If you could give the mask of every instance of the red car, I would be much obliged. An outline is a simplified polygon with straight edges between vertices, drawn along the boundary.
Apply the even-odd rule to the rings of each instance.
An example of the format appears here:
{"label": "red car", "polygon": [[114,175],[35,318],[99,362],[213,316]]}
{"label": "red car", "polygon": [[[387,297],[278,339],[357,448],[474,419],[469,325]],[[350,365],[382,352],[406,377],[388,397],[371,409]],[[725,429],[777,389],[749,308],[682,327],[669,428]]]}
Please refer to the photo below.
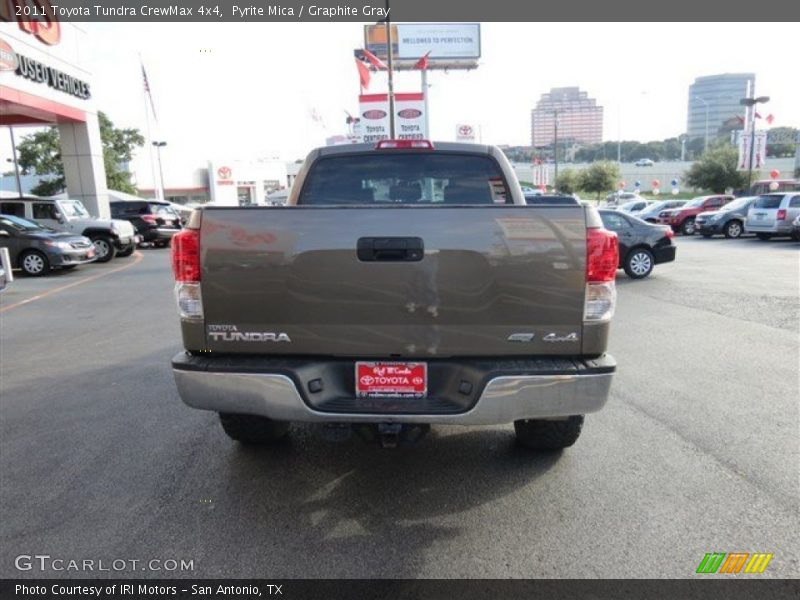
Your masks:
{"label": "red car", "polygon": [[707,196],[696,197],[679,208],[670,210],[666,210],[659,213],[658,222],[670,226],[675,233],[679,232],[685,235],[694,235],[695,231],[695,217],[702,212],[719,210],[723,206],[733,200],[735,196],[729,195],[713,195]]}

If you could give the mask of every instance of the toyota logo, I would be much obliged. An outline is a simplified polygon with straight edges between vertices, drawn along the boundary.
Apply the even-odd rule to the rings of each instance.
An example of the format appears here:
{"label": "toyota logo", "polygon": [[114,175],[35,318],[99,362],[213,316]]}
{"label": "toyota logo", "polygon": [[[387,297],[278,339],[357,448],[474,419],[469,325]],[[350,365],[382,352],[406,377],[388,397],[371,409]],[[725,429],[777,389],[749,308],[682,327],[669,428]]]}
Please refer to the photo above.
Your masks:
{"label": "toyota logo", "polygon": [[370,386],[375,383],[375,379],[371,376],[367,375],[368,376],[363,376],[360,378],[360,382],[364,385],[366,386]]}
{"label": "toyota logo", "polygon": [[399,111],[398,116],[408,119],[412,119],[417,118],[423,114],[420,110],[411,108],[407,108]]}
{"label": "toyota logo", "polygon": [[0,40],[0,71],[15,71],[18,65],[18,60],[16,55],[11,46],[5,40]]}
{"label": "toyota logo", "polygon": [[467,125],[463,125],[459,127],[459,131],[460,135],[465,136],[469,136],[473,134],[473,129],[471,126]]}
{"label": "toyota logo", "polygon": [[388,115],[385,111],[377,109],[370,109],[361,114],[364,118],[372,120],[377,120],[385,118]]}
{"label": "toyota logo", "polygon": [[230,179],[232,174],[232,171],[230,167],[222,166],[224,167],[220,167],[217,171],[218,175],[221,179]]}

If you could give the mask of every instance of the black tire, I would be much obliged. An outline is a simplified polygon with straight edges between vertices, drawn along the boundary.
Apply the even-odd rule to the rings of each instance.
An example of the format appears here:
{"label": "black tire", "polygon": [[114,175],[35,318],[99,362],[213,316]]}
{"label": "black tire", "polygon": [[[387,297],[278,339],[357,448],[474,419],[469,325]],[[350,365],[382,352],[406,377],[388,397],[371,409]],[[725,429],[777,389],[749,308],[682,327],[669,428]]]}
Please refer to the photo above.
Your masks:
{"label": "black tire", "polygon": [[20,269],[28,276],[35,277],[45,276],[50,273],[51,267],[49,260],[45,254],[37,250],[27,250],[21,254],[18,260]]}
{"label": "black tire", "polygon": [[520,420],[513,423],[518,442],[527,448],[538,450],[557,450],[572,446],[577,440],[581,432],[584,420],[584,415],[575,415],[562,420]]}
{"label": "black tire", "polygon": [[275,443],[285,437],[288,432],[289,426],[288,422],[275,421],[269,418],[251,415],[224,413],[219,413],[220,422],[226,434],[231,438],[245,445],[259,445]]}
{"label": "black tire", "polygon": [[688,218],[684,220],[680,227],[681,232],[683,235],[690,236],[694,235],[695,231],[695,222],[694,218]]}
{"label": "black tire", "polygon": [[118,257],[127,257],[132,255],[136,247],[135,244],[131,243],[129,247],[121,251],[118,251],[116,255]]}
{"label": "black tire", "polygon": [[104,263],[110,261],[115,257],[117,252],[112,239],[110,236],[100,235],[94,235],[90,237],[94,244],[97,255],[96,263]]}
{"label": "black tire", "polygon": [[768,233],[758,233],[756,234],[759,240],[765,241],[769,240],[772,238],[772,234]]}
{"label": "black tire", "polygon": [[744,231],[741,221],[733,219],[725,225],[724,232],[725,237],[731,239],[735,239],[740,237]]}
{"label": "black tire", "polygon": [[631,250],[625,258],[623,267],[627,275],[633,279],[641,279],[647,277],[652,272],[654,265],[654,258],[652,252],[646,248],[640,247]]}

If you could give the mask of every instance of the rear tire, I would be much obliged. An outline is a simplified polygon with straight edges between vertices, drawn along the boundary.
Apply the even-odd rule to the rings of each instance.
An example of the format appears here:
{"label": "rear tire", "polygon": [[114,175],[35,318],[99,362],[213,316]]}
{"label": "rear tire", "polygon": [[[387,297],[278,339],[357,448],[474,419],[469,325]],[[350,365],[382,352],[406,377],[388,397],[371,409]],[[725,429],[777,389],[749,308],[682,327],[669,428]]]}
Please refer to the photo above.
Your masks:
{"label": "rear tire", "polygon": [[772,234],[768,233],[758,233],[756,234],[759,240],[765,241],[769,240],[772,238]]}
{"label": "rear tire", "polygon": [[681,224],[680,229],[682,234],[688,236],[692,236],[695,232],[695,220],[692,218],[688,218]]}
{"label": "rear tire", "polygon": [[518,442],[527,448],[538,450],[557,450],[572,446],[577,440],[580,434],[584,420],[584,415],[577,415],[561,420],[532,419],[515,421],[514,428]]}
{"label": "rear tire", "polygon": [[112,240],[109,236],[101,235],[97,235],[90,238],[94,244],[97,255],[96,263],[104,263],[110,261],[115,257],[117,252]]}
{"label": "rear tire", "polygon": [[289,428],[289,423],[274,420],[264,417],[250,415],[227,413],[219,413],[220,422],[225,433],[232,439],[246,445],[261,445],[274,443],[285,437]]}
{"label": "rear tire", "polygon": [[36,250],[27,250],[19,258],[19,265],[22,270],[27,276],[38,277],[47,275],[51,271],[51,266],[49,261],[45,254]]}
{"label": "rear tire", "polygon": [[743,231],[742,223],[735,219],[727,223],[724,230],[725,237],[731,239],[739,238],[742,235]]}
{"label": "rear tire", "polygon": [[652,253],[646,248],[634,248],[627,254],[623,267],[627,275],[633,279],[641,279],[647,277],[652,272],[654,265],[654,258]]}

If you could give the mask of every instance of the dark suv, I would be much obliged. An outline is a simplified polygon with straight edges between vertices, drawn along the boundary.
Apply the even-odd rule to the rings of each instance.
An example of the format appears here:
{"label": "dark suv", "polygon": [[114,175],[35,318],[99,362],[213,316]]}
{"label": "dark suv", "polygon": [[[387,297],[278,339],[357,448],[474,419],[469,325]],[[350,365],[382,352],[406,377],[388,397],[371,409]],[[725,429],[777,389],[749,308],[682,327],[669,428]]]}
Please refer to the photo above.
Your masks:
{"label": "dark suv", "polygon": [[138,234],[142,236],[144,242],[152,243],[156,246],[165,246],[169,245],[171,238],[182,229],[180,216],[174,210],[169,203],[156,200],[137,201],[114,201],[110,203],[112,218],[126,220],[132,223]]}

